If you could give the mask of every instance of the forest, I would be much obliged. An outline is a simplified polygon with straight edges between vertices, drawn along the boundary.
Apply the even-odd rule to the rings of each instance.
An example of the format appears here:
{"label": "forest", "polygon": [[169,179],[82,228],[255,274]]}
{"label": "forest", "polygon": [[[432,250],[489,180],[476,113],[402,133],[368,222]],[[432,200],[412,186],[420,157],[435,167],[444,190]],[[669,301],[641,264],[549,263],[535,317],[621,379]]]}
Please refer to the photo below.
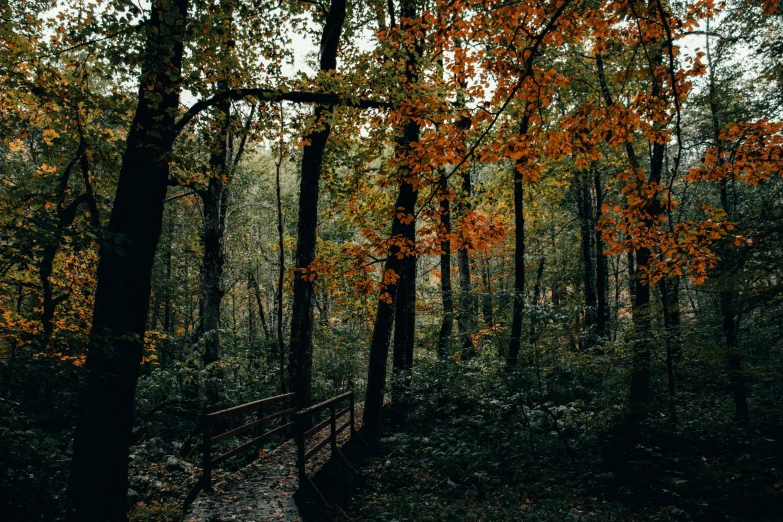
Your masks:
{"label": "forest", "polygon": [[[0,520],[94,522],[273,520],[406,521],[781,521],[783,512],[783,7],[771,0],[0,0]],[[308,459],[331,441],[331,458],[306,467]],[[305,454],[305,437],[322,429],[327,438]],[[345,446],[334,419],[350,410]],[[316,485],[340,482],[340,495]]]}

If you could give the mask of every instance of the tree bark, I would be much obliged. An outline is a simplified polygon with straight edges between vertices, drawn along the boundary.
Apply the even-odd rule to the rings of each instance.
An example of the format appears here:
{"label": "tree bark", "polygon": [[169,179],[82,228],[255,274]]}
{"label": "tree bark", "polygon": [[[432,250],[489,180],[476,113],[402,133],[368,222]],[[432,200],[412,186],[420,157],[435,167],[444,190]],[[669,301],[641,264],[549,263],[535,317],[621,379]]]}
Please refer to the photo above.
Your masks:
{"label": "tree bark", "polygon": [[248,346],[253,346],[256,341],[255,311],[253,305],[253,296],[252,273],[249,273],[246,286],[247,306],[247,342]]}
{"label": "tree bark", "polygon": [[[418,196],[417,190],[412,183],[409,161],[413,143],[418,142],[420,128],[416,122],[410,120],[404,125],[402,134],[398,139],[395,155],[401,160],[400,185],[393,212],[391,235],[392,240],[384,266],[384,279],[395,274],[400,277],[404,266],[414,264],[410,275],[415,278],[415,254],[415,244],[411,243],[411,237],[415,239],[414,211]],[[371,341],[368,370],[368,378],[363,421],[370,441],[376,439],[380,428],[386,383],[386,376],[389,342],[398,297],[401,291],[408,294],[416,287],[399,279],[380,291]],[[418,60],[421,54],[419,43],[415,41],[413,49],[408,51],[405,60],[405,87],[412,87],[418,78]],[[402,0],[400,12],[403,31],[411,29],[410,22],[417,17],[415,0]],[[414,327],[413,316],[405,317],[406,329]],[[412,329],[410,329],[410,348],[405,350],[412,360]],[[393,5],[390,1],[389,10],[393,15]]]}
{"label": "tree bark", "polygon": [[[466,236],[460,243],[457,255],[460,291],[458,322],[458,328],[463,350],[469,353],[475,350],[472,337],[474,329],[474,319],[476,314],[475,297],[472,289],[470,259],[470,248]],[[462,190],[461,196],[463,200],[459,205],[464,217],[468,215],[471,209],[469,201],[472,190],[470,173],[465,171],[462,175]]]}
{"label": "tree bark", "polygon": [[438,353],[441,357],[447,357],[450,350],[450,342],[453,329],[454,315],[454,310],[451,277],[451,226],[450,203],[448,196],[448,182],[445,176],[441,175],[439,182],[439,186],[441,201],[441,232],[442,236],[440,260],[441,268],[441,290],[443,309],[443,317],[439,334]]}
{"label": "tree bark", "polygon": [[484,322],[487,326],[491,326],[494,324],[493,301],[492,278],[492,274],[490,256],[486,255],[484,258],[484,268],[482,271],[483,288],[482,301],[482,314]]}
{"label": "tree bark", "polygon": [[281,175],[282,163],[284,158],[283,123],[283,108],[281,103],[280,110],[281,128],[278,159],[276,163],[275,185],[276,193],[277,215],[278,249],[278,278],[276,292],[276,328],[278,347],[278,357],[280,388],[280,394],[286,393],[287,387],[285,365],[285,346],[283,336],[283,330],[284,294],[285,258],[282,205],[281,200]]}
{"label": "tree bark", "polygon": [[[604,339],[607,335],[607,323],[609,318],[608,299],[608,288],[609,284],[608,275],[608,262],[607,257],[604,252],[604,247],[601,235],[601,231],[594,227],[595,241],[596,269],[596,293],[597,299],[596,322],[596,336]],[[595,220],[596,226],[600,221],[602,214],[603,194],[600,173],[597,169],[594,175],[594,181],[596,197],[596,216]]]}
{"label": "tree bark", "polygon": [[[304,138],[310,143],[303,148],[298,213],[298,229],[296,253],[296,271],[293,284],[293,296],[289,353],[289,376],[292,391],[296,393],[296,406],[301,409],[310,406],[312,398],[312,343],[314,280],[300,271],[309,269],[315,259],[318,211],[318,190],[325,150],[331,129],[329,121],[333,108],[326,106],[316,106],[314,118],[314,129]],[[321,41],[320,71],[325,72],[336,70],[338,48],[346,11],[346,0],[332,0],[324,25]]]}
{"label": "tree bark", "polygon": [[173,250],[172,246],[174,226],[171,209],[169,207],[169,226],[167,232],[167,238],[165,256],[166,278],[166,295],[164,303],[163,326],[164,331],[168,333],[172,331],[173,322],[172,287],[173,259]]}
{"label": "tree bark", "polygon": [[[202,237],[204,252],[202,261],[203,303],[201,322],[201,332],[204,337],[205,349],[203,359],[204,365],[216,362],[220,357],[221,304],[225,291],[222,284],[225,260],[225,237],[228,194],[226,185],[230,180],[242,153],[241,149],[235,160],[233,166],[229,165],[232,145],[231,124],[231,100],[225,99],[215,105],[215,122],[219,132],[211,141],[209,167],[210,171],[207,188],[199,192],[203,205],[204,216]],[[234,6],[230,1],[223,1],[220,6],[224,11],[220,22],[217,27],[221,42],[221,52],[224,63],[230,64],[233,47],[231,31]],[[226,65],[220,72],[222,77],[218,83],[218,91],[226,91],[230,86],[230,65]],[[211,391],[213,402],[216,400],[215,390]],[[245,132],[240,149],[244,148]]]}
{"label": "tree bark", "polygon": [[[511,336],[506,362],[508,366],[516,366],[521,345],[522,327],[522,322],[525,305],[525,266],[524,261],[525,255],[524,202],[523,179],[522,174],[519,169],[526,163],[526,157],[517,161],[514,171],[514,206],[515,228],[514,272],[515,278],[513,296],[514,294]],[[520,125],[520,136],[527,134],[529,123],[529,116],[525,114]]]}
{"label": "tree bark", "polygon": [[[651,351],[650,336],[651,320],[649,307],[650,299],[650,287],[648,283],[632,276],[630,272],[633,266],[631,251],[629,254],[629,279],[632,283],[633,303],[634,344],[632,360],[632,370],[630,392],[630,404],[633,415],[638,419],[647,417],[650,393],[650,361]],[[655,141],[651,146],[650,169],[646,180],[651,183],[660,183],[665,149],[665,144]],[[596,63],[601,91],[607,106],[612,106],[613,102],[606,81],[602,57],[597,53]],[[651,258],[651,250],[645,246],[636,250],[636,275],[643,276]],[[662,207],[657,199],[648,200],[644,222],[645,227],[650,228],[662,211]],[[629,165],[636,173],[642,169],[631,142],[625,142],[625,148]],[[652,78],[651,94],[654,100],[660,95],[661,87],[657,79]],[[662,62],[662,50],[652,57],[652,65]]]}
{"label": "tree bark", "polygon": [[[389,345],[399,281],[387,285],[379,297],[370,346],[367,388],[363,421],[371,439],[377,436],[380,425],[386,382],[386,373]],[[407,179],[403,178],[395,204],[395,209],[402,208],[409,209],[414,207],[418,195],[412,185]],[[399,274],[403,263],[397,255],[400,251],[400,246],[395,243],[390,248],[384,267],[384,275]],[[392,222],[391,238],[399,240],[404,236],[404,224],[400,214],[396,212]],[[406,127],[406,141],[411,142],[416,140],[418,135],[418,126],[409,123]]]}
{"label": "tree bark", "polygon": [[666,362],[667,374],[669,412],[672,425],[676,424],[677,415],[676,411],[675,382],[675,352],[677,343],[679,322],[679,312],[678,279],[673,279],[674,285],[670,286],[665,279],[661,283],[660,289],[665,331]]}
{"label": "tree bark", "polygon": [[734,308],[734,295],[730,292],[721,292],[721,308],[723,315],[723,328],[727,343],[728,354],[727,359],[729,376],[735,404],[735,419],[742,423],[747,423],[750,419],[745,382],[738,342],[738,320]]}
{"label": "tree bark", "polygon": [[163,206],[169,178],[169,152],[174,138],[173,129],[179,106],[179,88],[188,0],[154,0],[150,11],[136,112],[129,130],[110,221],[101,247],[91,335],[86,364],[86,387],[81,395],[68,493],[69,504],[68,519],[81,522],[123,521],[127,519],[128,453],[132,430],[135,392],[143,349],[143,341],[150,299],[152,265],[162,226]]}
{"label": "tree bark", "polygon": [[252,282],[255,297],[259,313],[259,318],[260,322],[264,335],[265,339],[270,339],[270,332],[268,328],[265,314],[263,306],[263,300],[261,294],[261,290],[257,280],[254,273],[251,276],[251,284]]}
{"label": "tree bark", "polygon": [[[202,261],[203,303],[200,331],[204,337],[205,349],[203,359],[204,365],[219,361],[220,351],[221,305],[224,292],[222,281],[225,258],[225,210],[226,197],[223,176],[225,172],[226,156],[224,135],[222,131],[217,146],[221,150],[213,151],[210,162],[213,170],[206,190],[200,192],[204,211],[202,238],[204,249]],[[221,113],[228,119],[230,108],[221,106]]]}
{"label": "tree bark", "polygon": [[[742,361],[739,348],[739,314],[736,309],[735,302],[736,292],[732,289],[720,291],[720,305],[722,317],[723,333],[726,339],[728,372],[735,404],[735,417],[738,422],[747,423],[750,418],[744,374],[742,368]],[[721,203],[724,210],[729,214],[728,197],[725,180],[721,188]],[[725,275],[731,275],[737,271],[730,265],[725,271]],[[723,264],[729,263],[724,255]]]}
{"label": "tree bark", "polygon": [[585,312],[584,328],[586,333],[585,344],[589,349],[594,343],[595,333],[592,329],[596,322],[596,297],[593,260],[593,243],[594,227],[592,223],[592,202],[588,183],[584,182],[577,188],[578,214],[580,221],[583,283]]}
{"label": "tree bark", "polygon": [[[416,301],[416,257],[415,252],[407,252],[402,261],[400,277],[395,305],[395,318],[393,348],[393,372],[398,373],[412,368],[412,361],[414,344]],[[415,219],[405,226],[403,237],[407,248],[415,249]],[[414,216],[415,208],[407,208],[403,211]]]}
{"label": "tree bark", "polygon": [[[539,261],[533,295],[533,300],[532,302],[533,306],[538,306],[540,298],[545,261],[545,258],[541,257]],[[536,331],[537,320],[535,318],[531,318],[529,336],[529,345],[534,346],[537,338]]]}

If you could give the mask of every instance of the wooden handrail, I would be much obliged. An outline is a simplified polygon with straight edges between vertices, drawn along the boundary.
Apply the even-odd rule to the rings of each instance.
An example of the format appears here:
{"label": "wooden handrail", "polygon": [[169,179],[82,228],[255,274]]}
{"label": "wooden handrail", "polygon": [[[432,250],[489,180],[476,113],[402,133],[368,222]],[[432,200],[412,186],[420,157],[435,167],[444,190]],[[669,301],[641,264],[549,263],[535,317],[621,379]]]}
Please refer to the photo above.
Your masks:
{"label": "wooden handrail", "polygon": [[215,465],[222,462],[246,449],[255,445],[260,441],[275,435],[283,433],[289,428],[293,427],[293,423],[289,422],[265,433],[260,436],[255,438],[250,441],[235,448],[213,459],[212,462]]}
{"label": "wooden handrail", "polygon": [[354,392],[350,391],[326,400],[322,402],[304,409],[300,410],[298,413],[302,415],[311,415],[320,411],[324,409],[329,406],[329,405],[352,396]]}
{"label": "wooden handrail", "polygon": [[263,425],[283,416],[296,412],[296,408],[289,408],[242,426],[233,429],[211,438],[211,442],[214,443],[239,435],[259,426]]}
{"label": "wooden handrail", "polygon": [[243,413],[256,410],[263,407],[289,399],[294,400],[295,394],[293,393],[289,393],[240,405],[207,414],[203,417],[210,422],[213,422],[230,418]]}
{"label": "wooden handrail", "polygon": [[[329,443],[332,457],[338,456],[347,464],[347,460],[337,445],[337,435],[349,428],[352,439],[355,434],[355,407],[354,392],[350,391],[328,399],[320,403],[298,411],[293,407],[289,407],[243,425],[218,434],[213,434],[213,430],[218,422],[290,400],[294,402],[295,394],[289,393],[263,399],[202,415],[203,441],[203,475],[188,495],[184,509],[191,503],[202,489],[211,490],[211,471],[217,465],[257,444],[261,441],[274,435],[285,434],[290,438],[294,434],[297,444],[297,464],[300,488],[304,483],[310,483],[323,501],[323,497],[307,475],[306,462]],[[212,458],[212,444],[249,432],[278,418],[283,418],[282,424],[216,457]],[[330,427],[328,436],[321,440],[313,447],[307,450],[306,445],[307,440],[328,426]],[[314,426],[306,428],[312,416],[328,408],[329,416]],[[350,401],[347,407],[337,410],[336,404],[345,400]],[[349,420],[338,426],[336,421],[349,413]],[[286,423],[285,419],[288,414],[293,414],[293,420]]]}
{"label": "wooden handrail", "polygon": [[[296,428],[297,454],[297,465],[300,489],[304,484],[308,484],[324,499],[307,474],[306,465],[308,460],[320,451],[328,444],[330,444],[332,457],[339,457],[347,464],[347,460],[337,446],[337,435],[350,426],[351,438],[356,434],[354,425],[355,415],[354,392],[350,391],[334,397],[313,406],[299,411],[294,414],[294,421]],[[330,426],[329,435],[320,441],[313,447],[307,450],[306,443],[308,439],[326,427]],[[308,421],[314,414],[329,408],[329,416],[314,426],[307,429]],[[347,413],[351,415],[348,421],[338,427],[336,420]],[[350,405],[340,410],[336,410],[336,403],[347,399]]]}
{"label": "wooden handrail", "polygon": [[[211,472],[215,466],[240,453],[256,445],[263,440],[278,434],[290,434],[294,423],[285,421],[286,416],[295,412],[295,407],[287,408],[243,425],[215,435],[212,433],[214,425],[220,421],[258,410],[262,408],[280,404],[288,401],[293,402],[295,398],[295,393],[288,393],[251,402],[203,415],[202,419],[203,433],[203,475],[196,487],[211,490]],[[283,419],[282,424],[214,458],[212,456],[212,444],[243,434],[279,418]]]}

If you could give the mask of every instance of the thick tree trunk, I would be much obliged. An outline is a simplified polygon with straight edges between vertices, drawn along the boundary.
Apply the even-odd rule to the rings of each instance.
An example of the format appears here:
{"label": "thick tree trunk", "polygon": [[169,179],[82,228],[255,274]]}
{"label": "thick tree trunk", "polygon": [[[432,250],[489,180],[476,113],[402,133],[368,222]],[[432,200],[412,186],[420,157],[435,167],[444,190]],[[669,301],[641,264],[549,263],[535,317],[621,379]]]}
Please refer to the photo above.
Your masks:
{"label": "thick tree trunk", "polygon": [[[371,339],[368,373],[368,379],[363,420],[370,437],[377,436],[380,425],[386,382],[387,362],[390,336],[392,331],[394,313],[399,281],[388,284],[382,291],[378,300],[376,316]],[[394,208],[412,209],[415,205],[417,194],[412,185],[406,180],[402,180]],[[391,246],[384,267],[384,274],[400,274],[403,261],[397,255],[400,251],[400,246],[396,244]],[[400,239],[404,234],[404,223],[396,212],[392,224],[391,237]],[[418,128],[414,125],[408,125],[406,129],[407,140],[413,141],[417,140]]]}
{"label": "thick tree trunk", "polygon": [[737,421],[745,423],[749,421],[749,411],[745,386],[745,381],[739,349],[738,336],[738,319],[734,304],[734,294],[730,291],[724,291],[720,293],[721,305],[721,311],[723,318],[723,332],[726,339],[728,371],[735,404],[735,417]]}
{"label": "thick tree trunk", "polygon": [[[412,362],[414,343],[416,302],[416,255],[409,251],[402,261],[400,277],[395,305],[395,318],[393,348],[393,372],[398,373],[412,368]],[[411,249],[415,248],[415,219],[409,224],[405,225],[404,238],[405,242]],[[410,215],[414,215],[415,209],[411,208],[404,211]]]}
{"label": "thick tree trunk", "polygon": [[[376,439],[380,428],[386,384],[387,363],[390,337],[398,294],[404,292],[415,299],[410,293],[416,289],[412,283],[399,280],[392,282],[386,277],[400,276],[404,265],[413,266],[409,276],[415,279],[415,263],[414,246],[410,239],[415,237],[415,225],[411,230],[418,193],[412,182],[409,163],[413,144],[419,141],[419,125],[413,121],[407,121],[397,144],[396,156],[401,160],[400,185],[394,208],[391,232],[391,237],[394,241],[389,248],[384,268],[383,279],[388,283],[379,296],[375,321],[371,338],[368,371],[368,377],[363,422],[370,440]],[[405,87],[412,87],[418,80],[417,68],[421,50],[417,42],[413,50],[408,52],[405,61]],[[417,4],[412,0],[402,0],[400,10],[402,29],[408,31],[410,22],[417,17]],[[405,357],[412,363],[412,351],[414,316],[410,312],[410,301],[405,325],[410,333],[410,344]],[[389,7],[392,14],[393,3],[389,2]]]}
{"label": "thick tree trunk", "polygon": [[[225,246],[224,229],[225,217],[224,210],[225,190],[223,177],[226,161],[225,140],[220,139],[217,146],[221,149],[212,153],[213,174],[208,181],[208,188],[201,193],[204,210],[204,219],[202,237],[204,249],[202,262],[203,304],[200,329],[204,337],[205,349],[203,360],[204,364],[216,362],[220,356],[220,348],[221,306],[224,290],[222,286],[223,270],[225,259]],[[223,107],[224,113],[228,118],[228,108]]]}
{"label": "thick tree trunk", "polygon": [[451,226],[450,203],[448,196],[448,183],[445,176],[441,176],[439,183],[440,187],[441,207],[441,232],[442,236],[440,261],[441,267],[441,291],[443,307],[443,317],[439,334],[438,353],[441,357],[447,357],[450,350],[450,342],[453,329],[454,315],[454,310],[451,277]]}
{"label": "thick tree trunk", "polygon": [[[415,326],[416,294],[415,218],[404,224],[402,239],[404,243],[402,250],[404,256],[401,261],[400,272],[395,303],[393,343],[392,368],[394,375],[399,375],[403,372],[412,369]],[[406,406],[404,398],[408,380],[407,375],[404,379],[396,379],[396,385],[392,389],[392,401],[395,406],[394,410],[398,421],[402,420]],[[404,212],[411,218],[415,215],[415,207],[407,207],[403,209],[397,207],[398,211]]]}
{"label": "thick tree trunk", "polygon": [[[399,277],[395,302],[394,320],[392,344],[392,370],[395,375],[399,374],[405,369],[406,347],[408,334],[407,330],[408,322],[407,318],[409,297],[408,288],[408,278],[409,280],[408,270],[409,266],[407,257],[402,260],[400,268]],[[397,398],[393,392],[392,402],[396,402]],[[406,212],[412,213],[410,209],[406,209]],[[406,233],[405,240],[409,240]],[[393,390],[394,393],[400,390]]]}
{"label": "thick tree trunk", "polygon": [[[312,360],[312,342],[314,279],[301,271],[309,269],[315,259],[318,210],[318,190],[325,150],[331,129],[328,119],[332,111],[331,107],[318,106],[315,110],[314,129],[304,138],[310,143],[303,148],[298,214],[298,229],[296,253],[296,271],[293,286],[293,296],[289,353],[289,377],[292,391],[296,393],[296,406],[301,409],[311,404]],[[346,0],[332,0],[323,28],[321,44],[320,71],[336,70],[338,48],[346,11]]]}
{"label": "thick tree trunk", "polygon": [[[203,286],[203,304],[201,322],[201,332],[204,337],[205,349],[203,360],[205,365],[216,362],[220,357],[221,303],[225,293],[222,282],[225,259],[225,224],[227,209],[227,189],[225,185],[230,177],[229,159],[231,143],[230,135],[231,117],[231,102],[227,99],[217,104],[214,113],[216,125],[219,130],[210,143],[209,177],[206,190],[200,192],[204,212],[202,238],[204,249],[201,269]],[[222,21],[218,26],[221,42],[221,53],[225,64],[229,62],[232,51],[230,36],[234,5],[229,2],[222,2],[224,10]],[[218,89],[224,91],[230,86],[229,77],[230,71],[222,69]],[[207,390],[208,407],[214,405],[217,399],[215,390]]]}
{"label": "thick tree trunk", "polygon": [[137,108],[128,135],[115,198],[106,237],[101,247],[91,336],[86,365],[86,387],[82,395],[74,443],[74,452],[68,491],[69,505],[68,519],[81,522],[126,521],[128,474],[128,448],[131,441],[135,392],[143,349],[143,342],[150,298],[152,265],[162,226],[163,207],[169,176],[169,153],[174,136],[172,132],[179,107],[179,88],[188,0],[154,0],[150,12]]}

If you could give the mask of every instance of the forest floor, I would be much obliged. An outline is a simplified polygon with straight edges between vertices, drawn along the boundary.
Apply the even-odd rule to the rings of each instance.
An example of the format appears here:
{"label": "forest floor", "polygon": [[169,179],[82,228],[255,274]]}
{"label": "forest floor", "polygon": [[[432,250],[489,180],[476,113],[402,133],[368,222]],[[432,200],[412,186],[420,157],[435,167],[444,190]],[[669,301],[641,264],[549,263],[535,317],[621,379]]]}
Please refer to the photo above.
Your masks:
{"label": "forest floor", "polygon": [[[233,472],[216,473],[212,494],[201,493],[189,509],[185,517],[186,522],[269,521],[294,522],[302,519],[292,496],[298,487],[296,463],[296,444],[294,440],[288,440],[270,452],[259,451],[260,458],[243,468]],[[308,473],[315,474],[329,459],[329,451],[323,450],[313,457],[308,464]],[[357,403],[355,413],[355,428],[359,430],[363,411],[363,403]],[[326,427],[310,440],[319,441],[328,436],[330,428]],[[345,444],[351,431],[346,430],[338,435],[338,445]]]}
{"label": "forest floor", "polygon": [[[665,430],[652,425],[649,432],[631,437],[606,432],[592,445],[563,447],[552,433],[548,444],[538,438],[535,453],[522,444],[496,452],[489,448],[491,437],[482,437],[456,417],[435,422],[417,419],[387,431],[374,455],[359,468],[365,479],[364,486],[355,491],[339,520],[406,521],[543,521],[626,522],[777,522],[783,519],[783,447],[779,430],[748,430],[723,426],[721,432],[693,437],[681,433],[665,435]],[[543,431],[535,436],[547,437]]]}

